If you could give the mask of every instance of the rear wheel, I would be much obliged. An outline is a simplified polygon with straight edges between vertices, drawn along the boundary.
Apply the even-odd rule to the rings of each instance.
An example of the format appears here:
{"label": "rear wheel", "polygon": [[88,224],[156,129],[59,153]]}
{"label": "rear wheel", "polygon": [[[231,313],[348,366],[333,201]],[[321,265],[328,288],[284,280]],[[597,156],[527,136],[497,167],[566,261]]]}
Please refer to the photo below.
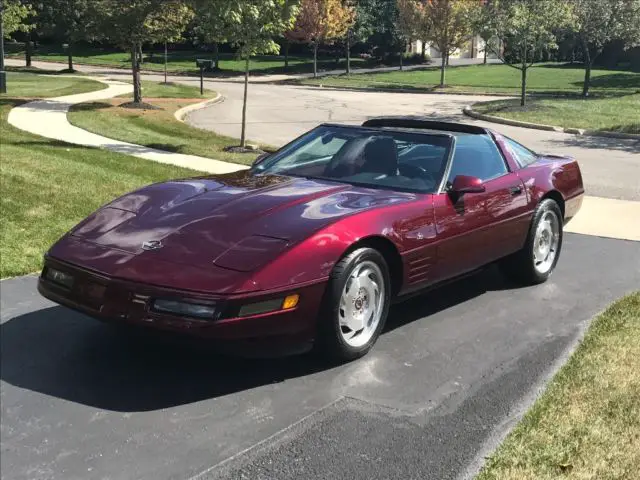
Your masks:
{"label": "rear wheel", "polygon": [[534,214],[527,239],[524,248],[515,254],[503,260],[501,266],[504,272],[510,277],[528,284],[536,284],[544,282],[551,276],[557,264],[562,246],[563,234],[562,214],[557,202],[551,199],[544,199],[538,206]]}
{"label": "rear wheel", "polygon": [[390,282],[388,266],[384,258],[377,250],[369,248],[360,248],[343,257],[333,269],[326,293],[318,322],[318,334],[316,340],[316,349],[324,356],[341,361],[350,361],[365,355],[376,342],[385,324],[390,302]]}

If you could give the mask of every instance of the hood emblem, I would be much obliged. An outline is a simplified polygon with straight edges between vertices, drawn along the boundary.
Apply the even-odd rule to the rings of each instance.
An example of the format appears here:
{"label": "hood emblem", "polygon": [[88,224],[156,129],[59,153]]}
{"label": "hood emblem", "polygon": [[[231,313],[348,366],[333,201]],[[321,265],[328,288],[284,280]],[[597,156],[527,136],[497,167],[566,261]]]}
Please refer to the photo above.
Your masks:
{"label": "hood emblem", "polygon": [[149,240],[151,241],[146,241],[142,243],[142,249],[145,250],[157,250],[161,248],[163,246],[161,241],[157,240]]}

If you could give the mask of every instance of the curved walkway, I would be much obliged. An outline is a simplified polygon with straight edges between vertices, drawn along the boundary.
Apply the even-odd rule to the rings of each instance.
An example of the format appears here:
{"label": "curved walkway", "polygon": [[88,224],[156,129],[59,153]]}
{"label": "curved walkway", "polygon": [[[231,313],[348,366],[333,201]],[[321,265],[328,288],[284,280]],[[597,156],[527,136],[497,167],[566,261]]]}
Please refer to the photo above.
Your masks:
{"label": "curved walkway", "polygon": [[246,166],[216,160],[198,156],[173,153],[112,139],[86,131],[69,123],[67,116],[69,109],[76,104],[101,100],[132,92],[132,85],[123,82],[95,77],[89,77],[94,80],[107,84],[107,88],[98,91],[52,98],[30,102],[12,109],[8,116],[8,122],[15,127],[37,135],[73,144],[106,149],[114,152],[126,154],[145,159],[211,173],[227,173],[247,168]]}

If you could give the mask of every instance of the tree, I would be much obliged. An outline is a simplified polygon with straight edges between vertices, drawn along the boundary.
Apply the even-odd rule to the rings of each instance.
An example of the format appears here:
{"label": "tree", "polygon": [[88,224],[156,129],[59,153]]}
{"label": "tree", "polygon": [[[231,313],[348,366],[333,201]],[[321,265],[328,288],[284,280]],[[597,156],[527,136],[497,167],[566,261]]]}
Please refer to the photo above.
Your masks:
{"label": "tree", "polygon": [[473,20],[473,33],[481,38],[484,42],[483,55],[483,64],[487,64],[487,54],[491,47],[488,45],[494,40],[496,33],[495,17],[494,6],[492,0],[487,0],[476,10],[476,14]]}
{"label": "tree", "polygon": [[471,0],[427,0],[425,6],[425,13],[430,25],[429,39],[435,44],[441,55],[441,74],[440,87],[445,86],[445,72],[448,56],[465,45],[473,33],[473,20],[479,7],[479,2]]}
{"label": "tree", "polygon": [[142,95],[140,81],[140,61],[138,52],[144,42],[152,42],[163,41],[167,36],[172,37],[180,34],[186,26],[189,17],[185,14],[185,2],[178,0],[137,0],[133,2],[127,2],[119,0],[93,0],[95,11],[100,21],[100,29],[103,37],[123,48],[129,48],[131,52],[132,71],[134,91],[133,102],[138,104],[142,103]]}
{"label": "tree", "polygon": [[313,74],[317,78],[317,55],[319,44],[328,43],[345,36],[353,21],[354,11],[351,7],[340,0],[302,0],[300,5],[299,12],[292,29],[286,32],[287,39],[299,42],[309,43],[312,47],[314,55]]}
{"label": "tree", "polygon": [[556,39],[554,31],[570,24],[572,20],[570,4],[565,0],[494,0],[494,7],[496,35],[500,42],[507,45],[511,54],[508,58],[498,49],[494,47],[494,51],[503,63],[521,71],[521,106],[526,105],[526,92],[527,72],[535,63],[536,55],[545,50],[557,48]]}
{"label": "tree", "polygon": [[[18,0],[0,0],[0,14],[1,28],[0,41],[4,41],[4,38],[10,38],[13,33],[17,31],[25,32],[29,35],[31,31],[35,26],[32,22],[28,21],[35,13],[30,3],[25,2]],[[0,90],[6,91],[6,81],[4,69],[4,45],[3,43],[2,54],[2,60],[0,68]],[[31,66],[31,41],[29,36],[26,44],[26,66]]]}
{"label": "tree", "polygon": [[217,5],[208,0],[197,0],[195,6],[197,13],[194,19],[194,26],[193,31],[198,40],[213,44],[214,52],[214,69],[218,70],[220,68],[219,64],[220,60],[219,49],[220,44],[227,42],[227,31],[226,20],[222,15],[223,10],[217,7]]}
{"label": "tree", "polygon": [[589,94],[592,67],[594,62],[600,55],[607,44],[614,40],[621,40],[625,46],[631,46],[636,42],[640,42],[640,0],[573,0],[572,4],[575,17],[575,27],[584,55],[585,74],[582,93],[586,98]]}
{"label": "tree", "polygon": [[[397,29],[398,27],[399,36],[405,41],[405,45],[420,37],[421,25],[421,5],[415,0],[396,0],[397,4],[398,12]],[[402,53],[401,55],[400,69],[402,70]]]}
{"label": "tree", "polygon": [[298,10],[297,2],[290,0],[210,0],[208,8],[219,8],[221,17],[226,19],[226,36],[229,42],[238,47],[238,56],[245,60],[245,74],[242,119],[242,125],[240,147],[246,147],[246,115],[250,61],[250,57],[257,54],[279,53],[280,48],[274,39],[293,27]]}
{"label": "tree", "polygon": [[[161,16],[157,15],[153,15],[149,21],[149,28],[156,40],[161,40],[164,44],[164,82],[167,83],[167,43],[179,41],[186,26],[194,18],[194,12],[189,5],[176,2],[175,5],[170,7],[168,12],[165,5],[161,11]],[[170,15],[164,16],[165,12]]]}
{"label": "tree", "polygon": [[73,72],[73,45],[79,41],[91,37],[92,27],[96,25],[91,16],[91,10],[89,4],[89,0],[45,0],[47,1],[37,3],[36,8],[38,15],[37,20],[39,32],[59,39],[67,45],[68,70]]}
{"label": "tree", "polygon": [[13,33],[17,31],[24,32],[28,32],[35,27],[26,21],[28,19],[35,13],[30,3],[21,2],[20,0],[1,0],[3,38],[9,39]]}
{"label": "tree", "polygon": [[400,37],[397,26],[398,10],[396,2],[392,0],[358,0],[356,7],[356,20],[352,30],[352,37],[358,41],[366,42],[372,46],[371,54],[382,60],[388,52],[395,53],[402,50],[405,45],[404,40]]}

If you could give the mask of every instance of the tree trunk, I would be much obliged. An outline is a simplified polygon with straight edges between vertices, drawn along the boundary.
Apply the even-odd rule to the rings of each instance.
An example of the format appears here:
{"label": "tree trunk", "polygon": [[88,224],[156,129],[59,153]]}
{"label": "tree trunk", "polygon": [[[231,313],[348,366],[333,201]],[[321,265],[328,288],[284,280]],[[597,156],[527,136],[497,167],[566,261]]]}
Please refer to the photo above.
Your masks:
{"label": "tree trunk", "polygon": [[484,63],[486,66],[487,62],[487,46],[485,41],[484,53],[483,61],[483,65]]}
{"label": "tree trunk", "polygon": [[351,71],[351,67],[350,62],[351,58],[350,56],[351,36],[351,32],[349,31],[347,38],[345,51],[346,55],[346,75],[350,75]]}
{"label": "tree trunk", "polygon": [[165,41],[164,44],[164,83],[167,84],[167,64],[168,56],[167,45],[167,41]]}
{"label": "tree trunk", "polygon": [[313,77],[316,78],[317,76],[317,60],[318,44],[316,41],[313,46],[314,57],[313,60]]}
{"label": "tree trunk", "polygon": [[421,59],[422,63],[425,63],[426,61],[426,43],[423,39],[422,43],[421,54]]}
{"label": "tree trunk", "polygon": [[402,72],[403,68],[404,54],[404,52],[402,51],[400,51],[400,69]]}
{"label": "tree trunk", "polygon": [[588,97],[589,93],[592,62],[592,61],[588,44],[585,42],[583,42],[583,47],[585,58],[584,57],[585,70],[585,74],[582,94],[584,97]]}
{"label": "tree trunk", "polygon": [[[25,61],[26,59],[26,67],[31,67],[32,65],[32,44],[31,40],[29,35],[29,37],[26,44],[26,50],[25,52],[26,56]],[[4,41],[4,39],[1,40]]]}
{"label": "tree trunk", "polygon": [[69,72],[73,72],[73,60],[72,43],[73,42],[69,41],[67,51],[68,55],[68,68]]}
{"label": "tree trunk", "polygon": [[444,87],[445,85],[445,78],[446,60],[447,56],[445,53],[441,52],[441,70],[440,87]]}
{"label": "tree trunk", "polygon": [[527,63],[527,45],[525,44],[521,52],[522,61],[521,76],[521,101],[520,103],[523,108],[526,104],[526,87]]}
{"label": "tree trunk", "polygon": [[133,43],[131,52],[132,62],[133,89],[133,103],[142,103],[142,95],[140,81],[140,75],[138,58],[137,51],[138,45],[135,43]]}
{"label": "tree trunk", "polygon": [[242,124],[240,146],[242,147],[246,147],[246,120],[247,98],[248,92],[249,70],[249,56],[247,55],[245,63],[245,68],[244,91],[243,101],[242,118]]}
{"label": "tree trunk", "polygon": [[524,65],[521,71],[521,101],[520,103],[523,108],[526,104],[526,89],[527,73],[527,69]]}
{"label": "tree trunk", "polygon": [[219,70],[219,62],[220,58],[219,51],[219,47],[218,42],[214,42],[213,44],[214,52],[214,68],[215,70]]}
{"label": "tree trunk", "polygon": [[139,65],[143,64],[143,59],[142,44],[139,44],[138,47],[138,61]]}
{"label": "tree trunk", "polygon": [[289,53],[290,43],[289,39],[285,38],[285,52],[284,67],[285,71],[287,71],[289,66]]}

